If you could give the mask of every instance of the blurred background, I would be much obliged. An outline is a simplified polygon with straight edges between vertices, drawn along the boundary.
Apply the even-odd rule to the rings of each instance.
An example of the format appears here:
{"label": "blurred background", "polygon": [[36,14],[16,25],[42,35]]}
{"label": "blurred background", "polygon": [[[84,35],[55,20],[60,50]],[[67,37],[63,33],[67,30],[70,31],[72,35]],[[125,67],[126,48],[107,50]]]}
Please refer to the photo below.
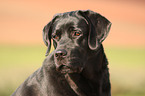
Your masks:
{"label": "blurred background", "polygon": [[60,1],[54,0],[0,0],[0,96],[8,96],[13,93],[20,84],[31,74],[42,65],[42,63],[45,58],[46,47],[43,42],[42,36],[42,32],[43,28],[52,18],[54,14],[59,13],[76,10],[85,10],[89,9],[99,13],[106,17],[112,22],[112,26],[110,32],[110,33],[106,39],[103,43],[107,57],[108,57],[110,73],[110,77],[112,85],[112,96],[145,96],[145,0],[62,0]]}

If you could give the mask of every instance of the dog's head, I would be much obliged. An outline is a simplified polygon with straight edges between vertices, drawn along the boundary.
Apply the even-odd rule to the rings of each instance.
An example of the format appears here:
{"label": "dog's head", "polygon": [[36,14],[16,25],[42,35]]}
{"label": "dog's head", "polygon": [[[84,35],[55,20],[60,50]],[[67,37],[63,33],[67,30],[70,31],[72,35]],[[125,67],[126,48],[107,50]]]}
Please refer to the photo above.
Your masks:
{"label": "dog's head", "polygon": [[76,72],[79,73],[83,70],[84,62],[86,61],[88,53],[91,51],[97,51],[98,47],[107,36],[109,32],[111,25],[111,23],[104,17],[99,14],[89,10],[84,11],[78,10],[80,11],[74,11],[61,14],[57,14],[44,28],[43,33],[43,39],[45,43],[46,46],[48,46],[48,51],[47,49],[46,55],[48,55],[51,47],[51,40],[53,40],[53,44],[55,49],[55,54],[54,54],[56,69],[61,72],[64,73],[72,73]]}

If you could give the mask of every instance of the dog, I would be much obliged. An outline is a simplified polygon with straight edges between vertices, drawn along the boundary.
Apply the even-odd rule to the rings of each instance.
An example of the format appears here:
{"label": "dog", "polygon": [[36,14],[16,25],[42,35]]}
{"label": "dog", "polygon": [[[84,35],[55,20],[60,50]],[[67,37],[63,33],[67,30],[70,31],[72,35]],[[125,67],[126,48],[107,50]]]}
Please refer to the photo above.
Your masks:
{"label": "dog", "polygon": [[[108,35],[111,26],[111,22],[101,15],[100,14],[90,10],[76,10],[78,11],[73,11],[59,14],[55,15],[51,21],[44,27],[43,32],[43,38],[44,42],[47,47],[46,58],[43,63],[42,67],[35,72],[22,84],[17,89],[11,96],[111,96],[111,87],[109,74],[108,63],[104,50],[102,43]],[[55,50],[49,54],[52,41]]]}

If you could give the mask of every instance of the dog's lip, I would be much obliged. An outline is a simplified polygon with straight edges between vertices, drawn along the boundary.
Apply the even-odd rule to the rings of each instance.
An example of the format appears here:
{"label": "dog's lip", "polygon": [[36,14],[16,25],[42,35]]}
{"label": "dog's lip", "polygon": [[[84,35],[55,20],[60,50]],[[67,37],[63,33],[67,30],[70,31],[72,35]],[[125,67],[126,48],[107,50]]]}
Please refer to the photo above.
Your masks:
{"label": "dog's lip", "polygon": [[59,66],[57,66],[57,70],[59,71],[63,69],[68,69],[69,68],[70,70],[70,67],[63,64]]}
{"label": "dog's lip", "polygon": [[57,69],[57,71],[60,71],[62,73],[73,73],[74,72],[71,68],[71,67],[64,65],[60,65]]}
{"label": "dog's lip", "polygon": [[64,65],[62,65],[58,67],[61,69],[64,68],[69,68],[71,67]]}
{"label": "dog's lip", "polygon": [[84,68],[83,67],[79,67],[75,69],[72,68],[72,67],[64,65],[61,65],[55,69],[60,72],[65,74],[66,73],[81,73]]}

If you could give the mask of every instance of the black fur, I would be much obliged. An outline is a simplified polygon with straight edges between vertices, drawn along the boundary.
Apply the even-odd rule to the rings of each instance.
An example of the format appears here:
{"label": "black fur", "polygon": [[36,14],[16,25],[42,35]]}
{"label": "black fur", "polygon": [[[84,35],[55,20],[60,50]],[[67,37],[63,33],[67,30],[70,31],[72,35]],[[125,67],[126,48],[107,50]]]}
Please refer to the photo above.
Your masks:
{"label": "black fur", "polygon": [[[27,79],[11,96],[111,96],[111,87],[109,78],[108,63],[107,58],[106,58],[102,44],[103,40],[107,37],[111,26],[111,23],[104,17],[97,13],[90,10],[83,11],[79,9],[78,11],[74,11],[61,14],[57,14],[44,28],[43,33],[43,38],[45,43],[48,48],[46,55],[47,56],[43,63],[42,67],[40,68]],[[53,44],[56,49],[49,55],[48,55],[51,47],[51,40],[53,40]]]}

